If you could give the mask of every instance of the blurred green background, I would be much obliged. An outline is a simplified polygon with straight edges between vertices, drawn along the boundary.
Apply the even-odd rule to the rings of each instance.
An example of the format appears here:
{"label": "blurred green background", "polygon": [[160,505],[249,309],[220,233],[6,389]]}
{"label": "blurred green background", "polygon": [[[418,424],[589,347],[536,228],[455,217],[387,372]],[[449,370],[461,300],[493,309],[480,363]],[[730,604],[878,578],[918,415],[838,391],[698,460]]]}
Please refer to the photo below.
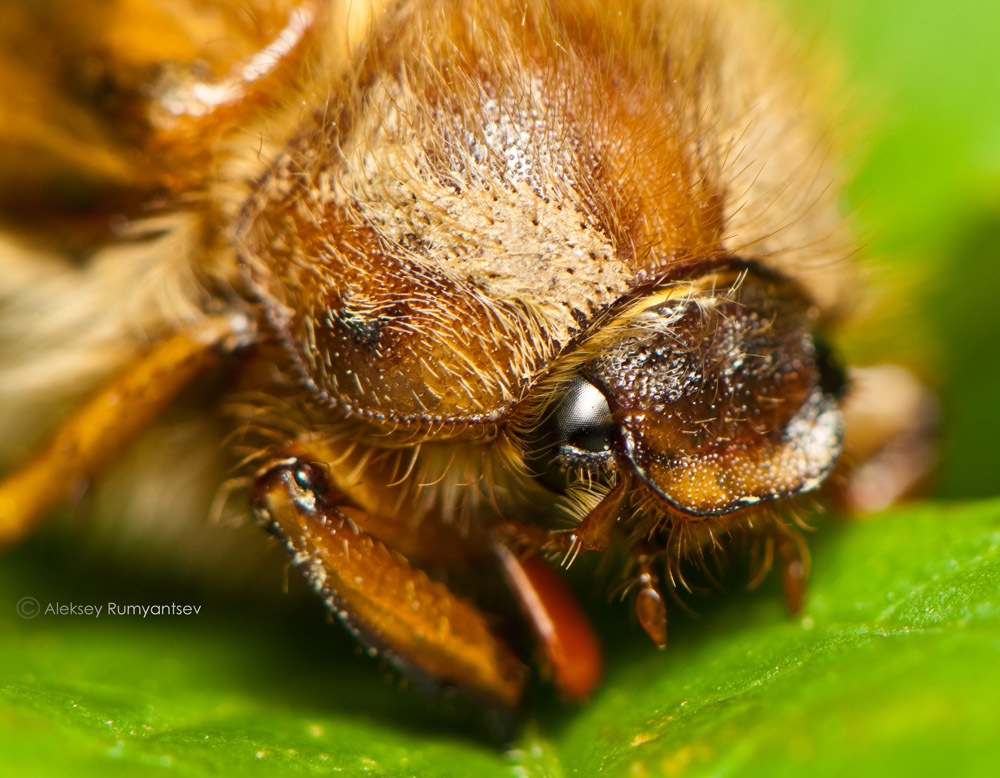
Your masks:
{"label": "blurred green background", "polygon": [[[535,692],[521,733],[506,750],[489,741],[482,726],[448,704],[428,707],[379,663],[362,658],[344,630],[326,625],[320,604],[306,598],[280,602],[203,590],[197,583],[142,573],[115,559],[84,556],[59,533],[42,533],[0,563],[0,775],[173,775],[569,776],[778,775],[995,775],[1000,756],[995,727],[1000,718],[1000,510],[996,441],[1000,435],[1000,301],[1000,146],[1000,5],[968,0],[782,1],[805,31],[822,30],[840,56],[853,94],[851,123],[862,128],[848,160],[857,170],[849,190],[883,302],[866,331],[853,333],[848,348],[859,354],[909,363],[940,390],[944,412],[944,459],[934,499],[858,523],[825,522],[811,540],[814,556],[809,600],[801,619],[787,618],[774,576],[759,590],[693,599],[699,618],[671,609],[671,646],[656,653],[619,603],[591,606],[608,644],[608,681],[582,710],[563,705],[544,687]],[[194,602],[205,608],[198,619],[19,619],[14,604],[29,594],[44,602]]]}
{"label": "blurred green background", "polygon": [[886,296],[886,313],[870,336],[872,354],[909,363],[940,389],[944,415],[944,457],[936,493],[947,498],[1000,495],[1000,469],[994,447],[1000,427],[1000,304],[995,299],[1000,279],[1000,58],[994,35],[1000,27],[1000,4],[971,1],[901,0],[818,2],[783,0],[792,15],[807,27],[824,28],[841,51],[846,80],[853,88],[849,123],[859,128],[859,142],[848,156],[857,172],[849,189],[850,205],[858,216],[875,282]]}

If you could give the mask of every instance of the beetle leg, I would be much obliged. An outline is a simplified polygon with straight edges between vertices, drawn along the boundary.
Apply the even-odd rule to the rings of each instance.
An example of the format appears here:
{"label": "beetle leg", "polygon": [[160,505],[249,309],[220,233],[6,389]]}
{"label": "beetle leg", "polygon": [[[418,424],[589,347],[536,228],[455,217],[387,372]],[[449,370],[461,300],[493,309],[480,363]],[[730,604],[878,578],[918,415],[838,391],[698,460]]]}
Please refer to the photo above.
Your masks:
{"label": "beetle leg", "polygon": [[270,41],[243,59],[229,63],[229,72],[217,78],[203,76],[204,63],[198,59],[184,68],[176,66],[168,69],[148,91],[154,96],[147,107],[148,121],[157,131],[151,145],[160,153],[173,153],[181,160],[206,148],[219,137],[224,129],[247,121],[249,116],[274,102],[275,86],[295,73],[317,42],[318,19],[322,3],[311,0],[302,0],[293,3],[283,26]]}
{"label": "beetle leg", "polygon": [[381,652],[417,682],[428,680],[453,684],[471,695],[510,711],[520,699],[525,681],[525,669],[506,645],[496,639],[481,611],[426,575],[348,519],[329,498],[337,498],[336,490],[330,490],[322,468],[294,455],[271,459],[258,474],[252,489],[252,503],[257,520],[283,542],[319,594],[352,632],[371,650]]}
{"label": "beetle leg", "polygon": [[546,530],[510,521],[503,521],[495,528],[495,534],[508,548],[522,550],[543,550],[563,554],[562,566],[569,568],[580,551],[605,551],[610,545],[615,526],[620,516],[625,497],[631,485],[631,479],[627,476],[622,476],[617,483],[575,528],[566,530]]}
{"label": "beetle leg", "polygon": [[495,546],[505,577],[530,623],[547,659],[557,686],[572,699],[581,700],[589,696],[597,686],[603,672],[603,663],[600,645],[592,626],[563,581],[541,557],[533,554],[520,558],[499,541]]}
{"label": "beetle leg", "polygon": [[581,550],[605,551],[609,547],[615,525],[621,513],[625,497],[631,489],[631,478],[623,472],[616,484],[584,519],[574,533],[574,544]]}
{"label": "beetle leg", "polygon": [[852,370],[849,375],[849,391],[844,404],[847,434],[845,445],[846,478],[836,496],[853,511],[868,512],[880,510],[918,491],[930,478],[937,463],[937,441],[938,403],[933,393],[906,370],[896,365],[878,365]]}
{"label": "beetle leg", "polygon": [[160,342],[102,388],[61,425],[46,445],[35,452],[34,456],[0,482],[0,547],[11,545],[27,535],[54,506],[78,492],[98,473],[119,456],[127,445],[148,426],[181,390],[216,361],[227,340],[241,335],[241,320],[237,317],[209,319],[197,328],[176,334]]}

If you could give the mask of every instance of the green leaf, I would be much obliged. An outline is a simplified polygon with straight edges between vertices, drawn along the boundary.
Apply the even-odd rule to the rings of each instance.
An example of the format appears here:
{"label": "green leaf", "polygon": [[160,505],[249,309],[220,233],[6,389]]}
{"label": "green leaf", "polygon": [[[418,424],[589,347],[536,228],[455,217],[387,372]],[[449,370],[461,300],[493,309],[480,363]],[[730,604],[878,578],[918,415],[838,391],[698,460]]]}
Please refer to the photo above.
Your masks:
{"label": "green leaf", "polygon": [[590,775],[599,767],[612,775],[743,775],[753,771],[777,775],[993,774],[1000,752],[996,739],[997,701],[1000,697],[1000,603],[1000,502],[959,508],[931,505],[855,524],[828,527],[814,554],[811,593],[802,619],[783,618],[777,597],[748,595],[729,602],[702,624],[685,631],[664,655],[616,663],[607,691],[562,733],[558,744],[568,764]]}
{"label": "green leaf", "polygon": [[[700,620],[675,613],[669,649],[657,652],[617,602],[601,616],[604,634],[620,636],[609,645],[608,680],[592,701],[576,710],[538,697],[511,749],[502,750],[453,717],[386,681],[380,664],[354,653],[341,629],[324,625],[311,608],[254,613],[249,606],[208,600],[197,617],[16,616],[12,603],[29,594],[46,605],[120,600],[129,577],[105,570],[102,582],[87,582],[70,551],[36,540],[10,557],[0,580],[5,608],[0,617],[0,752],[6,775],[138,775],[168,767],[177,775],[289,775],[340,772],[350,775],[499,776],[734,774],[802,775],[994,774],[1000,750],[995,737],[1000,689],[1000,501],[963,506],[927,505],[856,523],[829,523],[815,540],[810,598],[803,615],[793,620],[784,612],[778,587],[699,599]],[[192,593],[153,589],[129,593],[139,602],[191,601]],[[43,554],[71,576],[50,578],[38,562]]]}
{"label": "green leaf", "polygon": [[[700,620],[672,609],[670,647],[656,652],[618,602],[596,613],[608,645],[608,679],[593,700],[578,709],[561,705],[540,689],[511,748],[498,748],[459,712],[425,704],[376,661],[360,656],[344,630],[326,624],[318,603],[280,603],[204,592],[175,580],[151,579],[108,558],[83,555],[55,535],[41,535],[0,561],[0,775],[176,775],[568,776],[831,775],[994,775],[1000,756],[996,734],[1000,700],[1000,501],[963,504],[929,503],[854,523],[826,523],[814,537],[810,593],[801,618],[788,618],[773,579],[757,592],[736,592],[691,600]],[[985,498],[999,492],[996,447],[1000,425],[997,290],[1000,280],[1000,50],[995,43],[1000,7],[977,0],[842,0],[826,3],[786,0],[796,16],[823,23],[841,41],[868,127],[850,194],[878,265],[876,282],[899,293],[857,352],[916,363],[940,381],[946,423],[941,495]],[[42,603],[173,602],[203,605],[198,617],[17,617],[15,604],[28,595]]]}

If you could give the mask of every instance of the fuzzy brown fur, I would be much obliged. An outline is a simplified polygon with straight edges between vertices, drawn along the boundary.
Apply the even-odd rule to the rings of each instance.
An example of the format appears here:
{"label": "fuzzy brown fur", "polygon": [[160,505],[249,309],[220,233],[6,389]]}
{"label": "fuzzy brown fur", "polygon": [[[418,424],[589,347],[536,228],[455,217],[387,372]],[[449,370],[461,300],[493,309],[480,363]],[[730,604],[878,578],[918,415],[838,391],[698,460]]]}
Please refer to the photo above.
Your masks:
{"label": "fuzzy brown fur", "polygon": [[[838,179],[829,159],[831,143],[810,109],[823,100],[769,16],[743,2],[624,0],[620,3],[464,0],[460,2],[321,3],[293,71],[279,71],[241,110],[212,122],[203,142],[188,139],[194,151],[176,152],[184,133],[161,115],[170,83],[149,78],[126,57],[105,54],[111,80],[140,93],[141,131],[111,143],[108,153],[131,170],[161,151],[176,167],[114,182],[107,213],[114,227],[54,241],[46,236],[67,222],[35,210],[27,221],[6,193],[9,229],[0,239],[0,467],[21,460],[65,411],[158,339],[220,311],[243,311],[261,324],[263,355],[281,343],[280,371],[256,388],[243,381],[228,401],[240,432],[321,441],[343,465],[337,483],[360,507],[383,513],[408,503],[411,520],[448,514],[459,527],[539,495],[502,426],[550,368],[552,360],[616,300],[682,262],[726,255],[751,256],[799,280],[827,321],[839,317],[856,280],[847,261],[854,247],[837,209]],[[182,401],[168,427],[152,431],[101,498],[99,515],[128,514],[150,530],[204,517],[232,463],[223,445],[227,391],[215,387]],[[594,497],[575,494],[558,507],[575,520]],[[333,310],[342,329],[317,333],[314,323]],[[110,189],[99,172],[86,171],[93,198]],[[56,170],[73,156],[57,145],[45,163]],[[42,203],[53,184],[41,176],[31,197]],[[66,136],[69,119],[39,115]],[[92,103],[93,123],[110,122]],[[365,437],[363,447],[343,441],[346,435]],[[372,481],[398,485],[366,491]]]}

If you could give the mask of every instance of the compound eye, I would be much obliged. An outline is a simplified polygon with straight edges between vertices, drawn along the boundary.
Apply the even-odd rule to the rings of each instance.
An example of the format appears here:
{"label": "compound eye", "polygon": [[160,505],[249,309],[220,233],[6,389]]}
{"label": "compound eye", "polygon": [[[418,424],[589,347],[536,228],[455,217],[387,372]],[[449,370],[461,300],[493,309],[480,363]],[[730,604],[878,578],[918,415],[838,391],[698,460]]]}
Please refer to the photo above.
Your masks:
{"label": "compound eye", "polygon": [[819,378],[819,385],[823,391],[837,399],[843,398],[847,384],[846,374],[833,353],[828,343],[820,337],[814,335],[815,360]]}
{"label": "compound eye", "polygon": [[578,477],[581,470],[594,474],[602,472],[613,466],[612,446],[614,441],[615,425],[606,397],[596,386],[581,376],[572,380],[550,407],[542,422],[527,435],[525,442],[525,461],[537,480],[552,491],[562,492]]}
{"label": "compound eye", "polygon": [[576,378],[570,386],[565,397],[557,409],[553,419],[557,442],[561,449],[568,448],[573,451],[592,453],[601,453],[611,450],[614,424],[611,412],[606,398],[598,388],[584,378]]}

